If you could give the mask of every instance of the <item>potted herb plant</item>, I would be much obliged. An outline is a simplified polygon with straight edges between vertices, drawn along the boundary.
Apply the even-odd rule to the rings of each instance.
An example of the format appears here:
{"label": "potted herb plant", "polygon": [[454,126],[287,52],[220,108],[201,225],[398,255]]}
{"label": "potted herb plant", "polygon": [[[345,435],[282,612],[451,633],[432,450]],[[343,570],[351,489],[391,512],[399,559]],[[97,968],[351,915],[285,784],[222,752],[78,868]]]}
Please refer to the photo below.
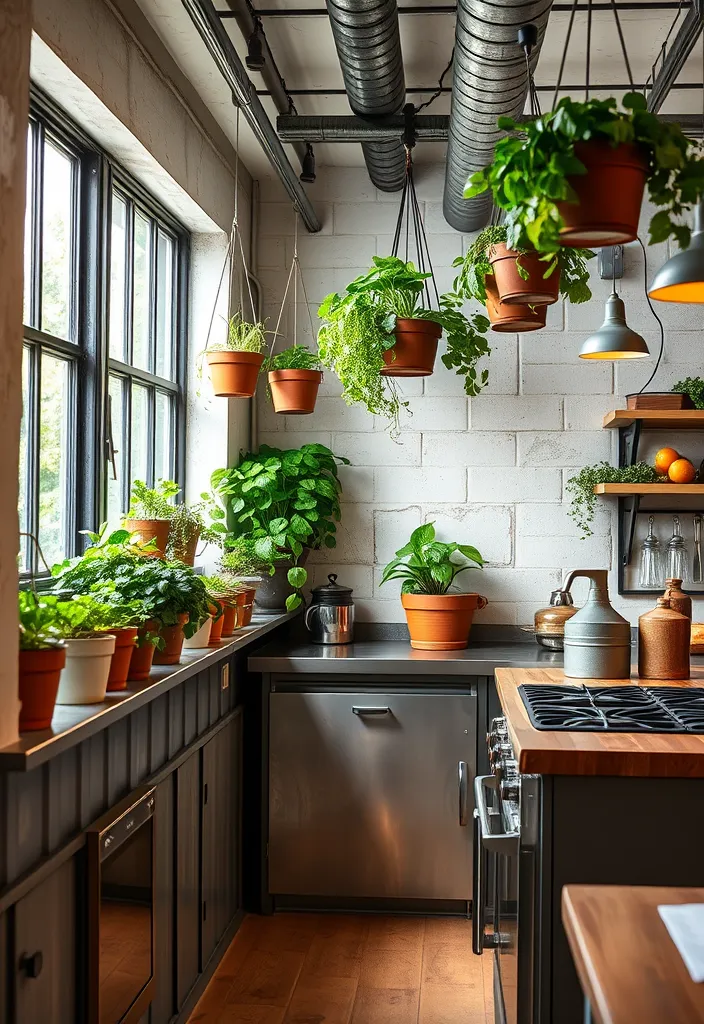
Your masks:
{"label": "potted herb plant", "polygon": [[229,319],[226,339],[223,343],[214,345],[208,348],[205,353],[209,366],[213,390],[216,396],[227,397],[251,398],[256,390],[257,380],[263,362],[266,343],[265,324],[260,322],[250,323],[238,312]]}
{"label": "potted herb plant", "polygon": [[62,638],[63,617],[56,597],[52,595],[39,596],[33,591],[19,591],[19,697],[21,704],[19,723],[20,731],[39,730],[49,728],[53,716],[61,674],[66,662],[66,645]]}
{"label": "potted herb plant", "polygon": [[476,593],[449,592],[457,576],[471,568],[482,568],[484,563],[480,552],[472,546],[436,541],[434,523],[427,523],[414,530],[407,544],[396,552],[396,556],[384,569],[381,585],[393,580],[401,580],[401,599],[406,614],[412,648],[424,650],[453,650],[467,647],[474,611],[486,607],[487,599]]}
{"label": "potted herb plant", "polygon": [[464,256],[458,257],[452,265],[460,269],[454,284],[454,291],[467,299],[487,303],[487,282],[493,283],[500,303],[533,306],[553,304],[561,295],[573,303],[580,303],[591,299],[587,261],[595,256],[593,251],[566,247],[555,253],[542,254],[532,248],[510,249],[507,244],[507,228],[504,224],[489,226],[480,232]]}
{"label": "potted herb plant", "polygon": [[220,576],[224,583],[234,595],[233,599],[226,602],[223,629],[223,636],[232,635],[236,629],[241,628],[250,624],[257,590],[266,578],[274,575],[275,565],[270,561],[260,558],[254,551],[254,540],[249,537],[242,536],[229,540],[219,562]]}
{"label": "potted herb plant", "polygon": [[317,398],[318,390],[323,377],[319,356],[302,345],[295,344],[271,357],[267,363],[269,388],[275,411],[280,414],[295,415],[309,414],[313,412]]}
{"label": "potted herb plant", "polygon": [[172,480],[158,480],[154,488],[149,488],[143,481],[135,480],[132,487],[130,508],[123,522],[124,527],[144,542],[153,533],[155,542],[152,553],[164,558],[180,561],[189,566],[193,566],[199,540],[219,544],[227,530],[224,524],[224,512],[208,493],[203,493],[199,502],[190,504],[174,502],[180,491],[179,485]]}
{"label": "potted herb plant", "polygon": [[234,539],[244,537],[251,540],[253,554],[263,562],[275,566],[275,573],[263,580],[256,594],[257,608],[268,613],[280,613],[283,609],[294,610],[302,601],[299,591],[306,583],[307,573],[302,564],[311,549],[335,548],[336,525],[340,517],[338,464],[349,464],[349,460],[337,456],[322,444],[308,444],[299,449],[283,450],[261,445],[258,453],[244,454],[238,466],[215,471],[212,478],[213,487],[228,508],[230,533]]}
{"label": "potted herb plant", "polygon": [[687,396],[691,403],[691,407],[700,410],[704,409],[704,379],[700,377],[688,377],[683,380],[676,382],[672,387],[672,391],[678,394]]}
{"label": "potted herb plant", "polygon": [[469,198],[491,189],[495,204],[506,211],[507,243],[513,249],[528,245],[543,253],[556,252],[561,245],[581,247],[618,244],[636,239],[644,186],[647,180],[651,202],[660,208],[650,222],[650,243],[675,237],[683,249],[689,244],[690,230],[678,217],[695,202],[704,189],[704,161],[699,157],[695,143],[684,135],[678,124],[664,122],[648,110],[644,95],[632,92],[625,95],[620,110],[614,98],[579,103],[567,97],[551,112],[521,124],[509,118],[499,118],[498,126],[510,133],[496,144],[493,164],[469,177],[464,195]]}
{"label": "potted herb plant", "polygon": [[444,329],[447,335],[448,352],[455,353],[447,364],[468,375],[470,394],[476,394],[483,385],[476,373],[471,373],[480,357],[490,351],[484,335],[489,326],[484,317],[467,319],[461,311],[462,303],[455,294],[440,297],[440,310],[430,310],[423,305],[425,282],[432,275],[419,272],[412,263],[405,263],[397,257],[373,257],[372,267],[349,284],[344,294],[332,293],[325,298],[317,313],[322,321],[318,336],[319,353],[323,364],[336,372],[343,386],[343,396],[348,403],[362,402],[371,414],[381,414],[397,424],[400,402],[394,387],[386,387],[380,377],[425,376],[432,373],[439,339]]}
{"label": "potted herb plant", "polygon": [[116,615],[112,607],[94,596],[85,594],[57,603],[64,618],[63,633],[67,647],[66,664],[61,676],[57,698],[59,704],[84,704],[101,703],[105,698],[112,659],[115,649],[116,639],[114,634],[106,632],[115,624]]}
{"label": "potted herb plant", "polygon": [[150,548],[146,553],[153,557],[165,558],[169,541],[170,523],[173,507],[171,500],[179,491],[178,485],[171,481],[158,481],[154,488],[149,488],[142,480],[134,480],[130,496],[130,506],[123,520],[123,526],[136,541],[142,544],[153,542]]}

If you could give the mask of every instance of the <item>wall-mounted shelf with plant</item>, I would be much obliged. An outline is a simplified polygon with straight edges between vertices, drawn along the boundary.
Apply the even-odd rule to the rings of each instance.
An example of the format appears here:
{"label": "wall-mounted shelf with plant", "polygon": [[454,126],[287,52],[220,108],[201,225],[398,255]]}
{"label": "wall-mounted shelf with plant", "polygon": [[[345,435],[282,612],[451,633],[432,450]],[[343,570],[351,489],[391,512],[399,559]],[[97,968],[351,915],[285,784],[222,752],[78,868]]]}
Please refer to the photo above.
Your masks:
{"label": "wall-mounted shelf with plant", "polygon": [[686,137],[678,124],[662,121],[648,110],[644,95],[631,92],[623,97],[621,110],[613,98],[580,103],[565,97],[554,110],[523,123],[501,116],[497,126],[509,133],[497,143],[492,164],[469,177],[464,195],[469,198],[491,190],[495,204],[505,212],[508,244],[512,249],[529,246],[543,253],[557,252],[562,245],[581,247],[621,244],[636,239],[643,192],[647,180],[651,203],[660,208],[650,221],[650,243],[656,243],[674,237],[683,249],[689,244],[690,230],[680,219],[704,191],[704,165],[695,142]]}

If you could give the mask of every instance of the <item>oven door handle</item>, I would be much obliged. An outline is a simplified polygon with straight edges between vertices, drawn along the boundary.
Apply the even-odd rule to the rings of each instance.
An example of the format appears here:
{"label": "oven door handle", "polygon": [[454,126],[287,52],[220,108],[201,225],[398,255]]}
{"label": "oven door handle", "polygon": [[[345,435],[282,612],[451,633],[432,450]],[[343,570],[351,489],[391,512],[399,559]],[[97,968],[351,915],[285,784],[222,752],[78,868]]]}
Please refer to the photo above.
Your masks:
{"label": "oven door handle", "polygon": [[485,937],[484,896],[485,883],[484,876],[484,860],[485,854],[481,844],[481,826],[478,812],[475,808],[473,815],[474,834],[473,853],[473,894],[472,917],[472,950],[475,955],[482,955],[484,949],[488,944]]}
{"label": "oven door handle", "polygon": [[489,809],[486,802],[486,796],[487,790],[495,791],[497,786],[497,780],[492,774],[487,776],[477,776],[474,781],[475,801],[479,827],[479,840],[484,849],[490,852],[507,855],[518,854],[520,832],[492,833],[489,817]]}

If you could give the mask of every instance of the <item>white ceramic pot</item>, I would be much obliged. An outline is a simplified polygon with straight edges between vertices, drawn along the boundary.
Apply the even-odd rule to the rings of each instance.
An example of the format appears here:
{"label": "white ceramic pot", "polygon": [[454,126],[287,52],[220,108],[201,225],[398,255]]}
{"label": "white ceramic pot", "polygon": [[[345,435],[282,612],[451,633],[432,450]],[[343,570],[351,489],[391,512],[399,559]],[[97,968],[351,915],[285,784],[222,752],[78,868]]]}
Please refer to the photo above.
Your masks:
{"label": "white ceramic pot", "polygon": [[66,664],[61,676],[57,698],[57,704],[85,704],[100,703],[105,700],[108,679],[112,656],[114,652],[116,639],[114,635],[66,640],[67,651]]}
{"label": "white ceramic pot", "polygon": [[183,645],[183,649],[199,649],[208,648],[212,625],[212,617],[208,616],[204,622],[192,637],[184,640]]}

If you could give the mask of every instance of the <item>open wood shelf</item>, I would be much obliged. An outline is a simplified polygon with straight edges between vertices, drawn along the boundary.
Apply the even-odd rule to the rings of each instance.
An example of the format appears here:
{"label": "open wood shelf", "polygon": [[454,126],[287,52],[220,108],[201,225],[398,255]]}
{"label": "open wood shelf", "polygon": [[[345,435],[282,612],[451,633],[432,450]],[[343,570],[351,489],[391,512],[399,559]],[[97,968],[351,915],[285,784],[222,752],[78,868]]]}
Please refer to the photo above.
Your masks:
{"label": "open wood shelf", "polygon": [[599,483],[594,486],[594,494],[617,496],[622,497],[636,495],[642,496],[653,495],[666,495],[670,496],[681,495],[700,495],[704,497],[704,484],[688,484],[660,483],[647,484],[631,483]]}
{"label": "open wood shelf", "polygon": [[704,430],[704,410],[693,409],[673,410],[627,410],[622,409],[609,412],[605,415],[603,423],[604,428],[612,428],[627,427],[640,420],[641,427],[646,429],[699,430]]}

